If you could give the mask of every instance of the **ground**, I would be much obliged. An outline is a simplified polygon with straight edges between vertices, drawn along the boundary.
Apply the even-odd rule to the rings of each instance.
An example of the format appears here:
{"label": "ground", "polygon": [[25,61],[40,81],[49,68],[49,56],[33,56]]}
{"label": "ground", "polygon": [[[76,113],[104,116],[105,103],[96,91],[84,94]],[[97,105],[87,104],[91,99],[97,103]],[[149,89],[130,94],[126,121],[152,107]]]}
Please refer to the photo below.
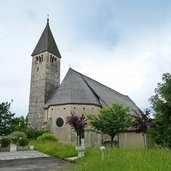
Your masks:
{"label": "ground", "polygon": [[0,171],[62,171],[73,166],[74,165],[69,162],[65,161],[64,160],[52,157],[36,151],[23,151],[19,152],[15,151],[17,152],[1,152],[0,157]]}

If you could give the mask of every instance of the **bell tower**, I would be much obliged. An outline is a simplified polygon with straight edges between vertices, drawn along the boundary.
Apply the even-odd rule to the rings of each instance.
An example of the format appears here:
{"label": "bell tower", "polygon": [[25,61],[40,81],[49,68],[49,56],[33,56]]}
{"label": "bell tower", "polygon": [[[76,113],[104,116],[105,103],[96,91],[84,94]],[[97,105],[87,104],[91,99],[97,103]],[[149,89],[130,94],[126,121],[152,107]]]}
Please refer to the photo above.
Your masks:
{"label": "bell tower", "polygon": [[60,84],[60,60],[61,56],[53,36],[49,25],[49,19],[47,19],[47,24],[32,54],[32,66],[31,77],[30,92],[29,107],[28,120],[28,124],[30,127],[37,128],[42,128],[44,123],[45,114],[44,110],[44,106],[55,88],[58,88]]}

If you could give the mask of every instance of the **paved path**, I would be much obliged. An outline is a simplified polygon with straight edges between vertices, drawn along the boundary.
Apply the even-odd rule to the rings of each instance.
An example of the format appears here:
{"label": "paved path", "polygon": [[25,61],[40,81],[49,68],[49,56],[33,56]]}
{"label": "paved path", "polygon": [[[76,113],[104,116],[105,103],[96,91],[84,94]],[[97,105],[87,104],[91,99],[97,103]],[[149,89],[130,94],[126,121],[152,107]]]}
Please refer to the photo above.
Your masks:
{"label": "paved path", "polygon": [[2,160],[6,160],[21,159],[31,158],[46,157],[50,157],[50,156],[43,153],[39,152],[35,150],[29,150],[27,151],[20,151],[4,152],[0,152],[0,161]]}
{"label": "paved path", "polygon": [[34,151],[22,151],[4,152],[0,152],[0,171],[63,171],[69,168],[74,166],[74,164],[68,162],[61,159],[55,158],[37,151],[33,150]]}

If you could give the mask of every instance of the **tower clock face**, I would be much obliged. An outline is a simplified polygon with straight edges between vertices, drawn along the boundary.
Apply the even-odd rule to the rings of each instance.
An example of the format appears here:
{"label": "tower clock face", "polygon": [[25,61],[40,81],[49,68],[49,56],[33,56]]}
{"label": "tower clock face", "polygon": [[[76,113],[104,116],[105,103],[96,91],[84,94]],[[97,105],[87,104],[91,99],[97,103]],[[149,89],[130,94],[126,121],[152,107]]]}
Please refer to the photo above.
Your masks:
{"label": "tower clock face", "polygon": [[64,125],[64,121],[63,118],[59,117],[56,119],[56,123],[57,127],[62,127]]}

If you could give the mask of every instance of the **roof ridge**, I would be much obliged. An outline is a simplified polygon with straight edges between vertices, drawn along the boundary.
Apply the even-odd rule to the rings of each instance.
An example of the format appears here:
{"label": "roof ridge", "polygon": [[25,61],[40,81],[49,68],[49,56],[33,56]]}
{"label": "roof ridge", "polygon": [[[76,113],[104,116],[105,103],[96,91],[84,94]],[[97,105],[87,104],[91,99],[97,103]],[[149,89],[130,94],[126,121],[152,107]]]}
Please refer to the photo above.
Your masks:
{"label": "roof ridge", "polygon": [[123,95],[125,94],[120,93],[117,91],[99,82],[81,73],[71,68],[70,69],[84,77],[85,77],[103,86],[113,91],[114,91],[119,95],[121,95],[129,98],[129,96],[127,95]]}
{"label": "roof ridge", "polygon": [[81,74],[80,74],[82,78],[87,85],[95,95],[99,100],[99,102],[101,105],[102,106],[103,106],[100,101],[100,98],[106,106],[108,106],[105,101],[101,98],[100,97],[92,88],[85,79],[83,75]]}

